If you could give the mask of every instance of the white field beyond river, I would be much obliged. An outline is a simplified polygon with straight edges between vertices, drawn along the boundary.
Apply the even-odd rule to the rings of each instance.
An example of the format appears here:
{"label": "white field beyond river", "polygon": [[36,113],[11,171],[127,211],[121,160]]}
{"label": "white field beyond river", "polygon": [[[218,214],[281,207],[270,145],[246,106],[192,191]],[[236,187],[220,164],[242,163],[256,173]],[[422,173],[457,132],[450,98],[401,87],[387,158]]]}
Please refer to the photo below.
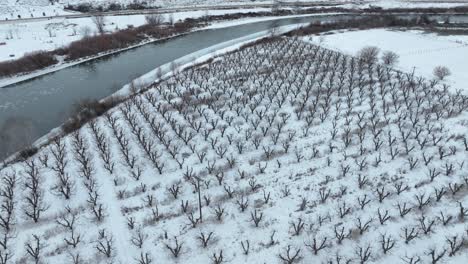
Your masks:
{"label": "white field beyond river", "polygon": [[383,51],[395,51],[400,57],[396,67],[406,72],[412,72],[414,69],[416,76],[423,76],[427,78],[433,78],[433,68],[440,65],[447,66],[450,70],[452,74],[446,78],[445,82],[450,85],[452,90],[463,90],[464,93],[468,93],[468,36],[464,35],[441,36],[434,33],[427,33],[420,31],[401,31],[382,29],[339,32],[332,34],[312,37],[312,42],[318,43],[327,48],[337,50],[350,55],[355,55],[362,48],[368,46],[374,46],[378,47]]}

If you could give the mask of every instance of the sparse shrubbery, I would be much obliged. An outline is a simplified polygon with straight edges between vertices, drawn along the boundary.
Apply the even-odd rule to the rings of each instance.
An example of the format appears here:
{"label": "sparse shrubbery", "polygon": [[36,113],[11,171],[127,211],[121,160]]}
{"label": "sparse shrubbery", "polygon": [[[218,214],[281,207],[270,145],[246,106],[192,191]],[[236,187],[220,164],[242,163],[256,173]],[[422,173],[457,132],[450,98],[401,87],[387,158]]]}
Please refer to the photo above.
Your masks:
{"label": "sparse shrubbery", "polygon": [[309,35],[317,33],[324,32],[332,30],[345,29],[365,29],[387,27],[408,27],[429,25],[435,22],[430,20],[426,17],[426,19],[420,19],[420,17],[416,17],[412,19],[403,19],[396,16],[388,15],[383,15],[381,16],[365,16],[359,19],[344,20],[334,23],[323,23],[319,22],[315,23],[311,23],[310,25],[300,28],[288,34],[292,36],[295,35]]}
{"label": "sparse shrubbery", "polygon": [[146,23],[150,25],[155,26],[161,25],[164,21],[164,17],[162,15],[158,14],[150,14],[145,16]]}
{"label": "sparse shrubbery", "polygon": [[9,76],[24,72],[29,72],[44,68],[52,65],[58,62],[53,52],[39,51],[33,53],[27,54],[23,57],[19,59],[11,61],[0,62],[0,77]]}

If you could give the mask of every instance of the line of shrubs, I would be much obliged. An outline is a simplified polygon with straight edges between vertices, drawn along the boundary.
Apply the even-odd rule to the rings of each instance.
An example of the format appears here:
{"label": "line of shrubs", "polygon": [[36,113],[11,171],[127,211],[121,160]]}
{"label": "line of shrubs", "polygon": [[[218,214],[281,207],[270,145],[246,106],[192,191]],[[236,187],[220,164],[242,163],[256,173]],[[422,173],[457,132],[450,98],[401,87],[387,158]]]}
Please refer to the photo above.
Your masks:
{"label": "line of shrubs", "polygon": [[166,38],[178,34],[186,33],[193,28],[197,24],[186,22],[178,22],[171,26],[165,25],[157,27],[149,25],[145,25],[118,31],[110,34],[105,34],[86,37],[80,40],[73,42],[67,47],[61,51],[66,55],[66,61],[74,60],[94,55],[102,52],[125,48],[137,44],[150,37],[158,39]]}
{"label": "line of shrubs", "polygon": [[436,22],[431,20],[425,15],[418,16],[411,19],[405,19],[399,18],[395,16],[389,15],[381,16],[372,15],[368,16],[364,16],[359,19],[343,20],[332,23],[322,23],[318,22],[309,24],[309,25],[290,32],[287,35],[291,36],[296,35],[307,35],[329,31],[333,30],[348,29],[366,29],[384,27],[404,27],[425,26],[432,25]]}
{"label": "line of shrubs", "polygon": [[67,10],[85,13],[94,12],[107,12],[111,11],[130,10],[138,10],[153,9],[157,9],[158,7],[148,5],[146,2],[133,2],[125,5],[118,3],[111,3],[108,5],[93,5],[89,3],[82,3],[74,5],[73,4],[69,4],[63,8]]}
{"label": "line of shrubs", "polygon": [[97,54],[106,51],[116,49],[121,49],[144,40],[146,38],[136,29],[124,29],[116,32],[112,34],[106,34],[91,36],[86,37],[80,40],[72,42],[68,47],[64,48],[63,52],[67,55],[67,60],[73,60]]}
{"label": "line of shrubs", "polygon": [[19,59],[11,61],[4,62],[0,62],[0,77],[8,76],[23,72],[29,72],[44,68],[55,64],[58,62],[54,55],[54,52],[39,51],[27,54]]}

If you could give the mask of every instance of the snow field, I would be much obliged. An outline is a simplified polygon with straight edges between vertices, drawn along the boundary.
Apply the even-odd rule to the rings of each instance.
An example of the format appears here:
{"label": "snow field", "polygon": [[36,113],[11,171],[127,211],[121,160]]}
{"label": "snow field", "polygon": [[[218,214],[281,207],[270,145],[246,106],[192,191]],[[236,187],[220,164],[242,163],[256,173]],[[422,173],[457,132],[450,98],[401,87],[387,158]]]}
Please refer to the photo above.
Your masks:
{"label": "snow field", "polygon": [[392,51],[397,53],[400,57],[396,66],[400,69],[406,72],[415,72],[416,75],[423,76],[428,79],[434,78],[433,73],[434,68],[439,65],[446,66],[450,69],[452,75],[447,78],[446,83],[449,84],[453,91],[463,90],[465,94],[468,89],[468,75],[466,74],[468,57],[468,37],[464,35],[454,35],[450,36],[440,35],[433,33],[427,33],[420,31],[405,31],[382,29],[339,32],[334,32],[334,34],[325,34],[318,37],[314,36],[311,41],[316,44],[351,55],[355,55],[363,48],[367,46],[376,46],[382,51]]}

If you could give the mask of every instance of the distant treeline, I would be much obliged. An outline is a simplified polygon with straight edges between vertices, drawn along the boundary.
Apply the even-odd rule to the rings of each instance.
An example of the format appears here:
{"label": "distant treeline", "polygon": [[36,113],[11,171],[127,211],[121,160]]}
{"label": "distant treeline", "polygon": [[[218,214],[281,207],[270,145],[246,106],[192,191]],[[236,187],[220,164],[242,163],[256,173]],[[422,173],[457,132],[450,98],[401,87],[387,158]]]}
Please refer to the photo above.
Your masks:
{"label": "distant treeline", "polygon": [[124,5],[117,3],[112,3],[108,5],[95,5],[88,3],[82,3],[74,5],[70,4],[64,7],[66,8],[63,9],[68,10],[75,11],[84,13],[93,12],[106,12],[110,11],[129,10],[135,10],[154,9],[159,7],[149,6],[147,2],[133,2],[128,4]]}
{"label": "distant treeline", "polygon": [[[344,8],[337,6],[332,6],[325,4],[320,7],[303,8],[281,9],[281,5],[276,6],[271,8],[276,12],[284,14],[310,13],[329,12],[366,12],[407,13],[468,13],[468,6],[461,6],[445,8],[441,7],[408,8],[396,8],[386,9],[376,6],[372,6],[362,9],[356,9]],[[75,11],[84,13],[97,12],[104,12],[128,10],[136,10],[157,9],[162,7],[149,5],[146,1],[141,2],[133,2],[128,4],[112,3],[105,5],[98,5],[87,3],[82,3],[73,5],[71,4],[65,6],[65,10]],[[294,7],[294,5],[287,5],[283,7]]]}
{"label": "distant treeline", "polygon": [[307,26],[303,27],[288,33],[287,35],[307,35],[330,31],[334,30],[345,29],[361,29],[361,30],[374,28],[391,27],[406,27],[425,26],[429,26],[434,25],[437,21],[432,20],[426,15],[415,16],[415,17],[406,19],[397,17],[392,15],[385,15],[381,16],[375,15],[364,15],[358,19],[351,19],[341,20],[336,22],[330,23],[311,23]]}

